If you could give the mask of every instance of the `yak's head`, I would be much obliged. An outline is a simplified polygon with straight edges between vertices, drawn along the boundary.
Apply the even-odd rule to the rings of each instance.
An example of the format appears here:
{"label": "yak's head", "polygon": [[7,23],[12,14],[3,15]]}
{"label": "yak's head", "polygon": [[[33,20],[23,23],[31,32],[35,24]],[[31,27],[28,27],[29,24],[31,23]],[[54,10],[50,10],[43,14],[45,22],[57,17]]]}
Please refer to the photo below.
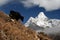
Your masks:
{"label": "yak's head", "polygon": [[11,10],[9,15],[11,19],[16,19],[18,22],[19,18],[22,22],[24,18],[25,17],[21,16],[22,15],[18,12],[12,11]]}

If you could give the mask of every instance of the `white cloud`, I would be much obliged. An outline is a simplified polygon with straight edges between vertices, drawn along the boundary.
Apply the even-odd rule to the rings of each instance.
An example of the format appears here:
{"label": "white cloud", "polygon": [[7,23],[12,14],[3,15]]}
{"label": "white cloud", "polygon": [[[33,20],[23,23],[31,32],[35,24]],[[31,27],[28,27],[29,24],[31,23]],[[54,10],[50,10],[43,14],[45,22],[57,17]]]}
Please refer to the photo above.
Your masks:
{"label": "white cloud", "polygon": [[51,28],[45,29],[43,32],[47,34],[55,34],[60,33],[60,27],[53,27]]}
{"label": "white cloud", "polygon": [[0,6],[1,6],[11,1],[9,0],[0,0]]}
{"label": "white cloud", "polygon": [[39,7],[43,7],[48,11],[60,9],[60,0],[26,0],[21,2],[23,3],[25,7],[31,7],[37,5],[39,5]]}

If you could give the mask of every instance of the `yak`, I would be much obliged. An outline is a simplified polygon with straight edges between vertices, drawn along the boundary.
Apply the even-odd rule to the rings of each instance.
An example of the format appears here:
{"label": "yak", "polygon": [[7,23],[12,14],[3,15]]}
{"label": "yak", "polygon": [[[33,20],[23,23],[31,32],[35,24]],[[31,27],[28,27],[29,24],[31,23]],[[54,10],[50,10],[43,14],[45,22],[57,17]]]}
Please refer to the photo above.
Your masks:
{"label": "yak", "polygon": [[18,21],[20,19],[22,22],[24,18],[19,12],[18,12],[11,10],[9,16],[11,19],[14,19]]}

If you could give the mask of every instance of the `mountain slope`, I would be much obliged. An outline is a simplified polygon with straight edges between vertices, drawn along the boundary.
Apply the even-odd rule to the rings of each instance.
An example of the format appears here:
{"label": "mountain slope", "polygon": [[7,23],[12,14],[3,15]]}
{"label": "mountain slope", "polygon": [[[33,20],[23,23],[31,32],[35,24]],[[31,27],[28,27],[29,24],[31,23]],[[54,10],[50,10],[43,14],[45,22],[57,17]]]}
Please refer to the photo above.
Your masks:
{"label": "mountain slope", "polygon": [[[50,37],[46,36],[44,35],[46,34],[38,33],[38,34],[33,30],[24,26],[21,22],[20,20],[20,22],[14,19],[13,20],[15,21],[12,21],[8,15],[4,14],[4,12],[0,12],[0,40],[39,40],[43,39],[43,40],[47,39],[48,40],[52,40]],[[40,35],[41,35],[41,36],[40,37]]]}
{"label": "mountain slope", "polygon": [[[26,27],[20,22],[15,20],[13,21],[10,20],[10,17],[5,14],[4,14],[4,12],[0,12],[0,40],[37,40],[39,39],[35,31],[25,27]],[[10,20],[10,21],[9,20]]]}

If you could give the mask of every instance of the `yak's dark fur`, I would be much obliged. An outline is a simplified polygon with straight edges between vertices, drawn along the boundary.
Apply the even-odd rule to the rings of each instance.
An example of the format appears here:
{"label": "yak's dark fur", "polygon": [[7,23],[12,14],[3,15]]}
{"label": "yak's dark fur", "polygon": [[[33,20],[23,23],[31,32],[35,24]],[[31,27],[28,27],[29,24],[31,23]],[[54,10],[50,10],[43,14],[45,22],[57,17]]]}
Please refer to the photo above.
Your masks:
{"label": "yak's dark fur", "polygon": [[9,15],[11,19],[16,19],[18,22],[19,18],[22,22],[24,18],[25,17],[21,16],[22,15],[18,12],[16,12],[11,10]]}

